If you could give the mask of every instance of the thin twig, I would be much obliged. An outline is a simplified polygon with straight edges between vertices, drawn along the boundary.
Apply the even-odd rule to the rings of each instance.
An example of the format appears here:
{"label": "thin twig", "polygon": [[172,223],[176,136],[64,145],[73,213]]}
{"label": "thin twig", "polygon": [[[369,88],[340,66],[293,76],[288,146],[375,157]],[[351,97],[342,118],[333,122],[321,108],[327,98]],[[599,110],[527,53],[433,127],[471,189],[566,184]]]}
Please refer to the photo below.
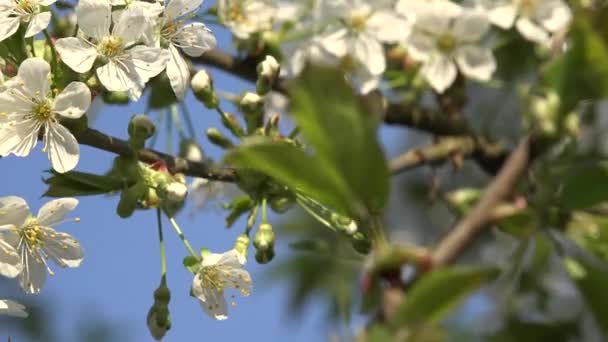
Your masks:
{"label": "thin twig", "polygon": [[442,266],[449,263],[460,254],[460,252],[464,249],[492,218],[492,214],[497,205],[511,193],[519,178],[527,168],[530,158],[530,137],[525,137],[509,157],[504,166],[495,178],[486,189],[479,202],[467,216],[463,218],[449,234],[442,240],[436,248],[433,254],[433,262],[434,266]]}

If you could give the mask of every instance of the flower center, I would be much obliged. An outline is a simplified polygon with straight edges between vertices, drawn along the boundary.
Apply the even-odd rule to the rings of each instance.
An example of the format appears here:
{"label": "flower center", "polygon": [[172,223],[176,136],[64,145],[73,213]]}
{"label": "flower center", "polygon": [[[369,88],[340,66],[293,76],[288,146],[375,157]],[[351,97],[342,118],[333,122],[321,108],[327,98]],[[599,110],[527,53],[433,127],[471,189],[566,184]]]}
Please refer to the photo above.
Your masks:
{"label": "flower center", "polygon": [[451,52],[456,46],[457,42],[454,36],[450,34],[444,34],[437,39],[437,46],[440,51],[445,52]]}
{"label": "flower center", "polygon": [[52,110],[53,108],[52,102],[48,99],[44,99],[35,103],[32,109],[33,118],[39,122],[46,122],[51,121],[54,117]]}
{"label": "flower center", "polygon": [[124,49],[123,43],[123,39],[121,37],[111,36],[107,36],[109,37],[104,37],[98,46],[98,52],[103,56],[107,58],[113,58],[121,55]]}
{"label": "flower center", "polygon": [[528,16],[532,14],[536,9],[538,5],[538,1],[536,0],[515,0],[516,4],[519,8],[520,13],[524,16]]}
{"label": "flower center", "polygon": [[164,25],[161,31],[161,35],[164,39],[169,40],[171,40],[178,30],[178,26],[175,22],[171,22]]}
{"label": "flower center", "polygon": [[37,4],[33,3],[28,0],[16,0],[16,3],[18,11],[27,14],[33,14],[37,12]]}
{"label": "flower center", "polygon": [[358,11],[354,11],[351,13],[350,20],[350,25],[354,32],[362,32],[365,30],[369,16],[369,15],[368,11],[364,11],[360,10]]}
{"label": "flower center", "polygon": [[35,218],[30,218],[26,223],[26,225],[22,228],[18,232],[21,238],[26,244],[29,250],[34,250],[39,248],[44,244],[47,237],[46,232],[42,228],[42,227]]}
{"label": "flower center", "polygon": [[218,291],[223,291],[226,284],[225,280],[221,279],[221,270],[216,266],[207,266],[202,268],[201,273],[202,281],[205,287],[214,289]]}
{"label": "flower center", "polygon": [[245,20],[245,17],[242,9],[240,5],[238,4],[234,4],[229,7],[229,8],[227,12],[227,17],[228,21],[240,22]]}

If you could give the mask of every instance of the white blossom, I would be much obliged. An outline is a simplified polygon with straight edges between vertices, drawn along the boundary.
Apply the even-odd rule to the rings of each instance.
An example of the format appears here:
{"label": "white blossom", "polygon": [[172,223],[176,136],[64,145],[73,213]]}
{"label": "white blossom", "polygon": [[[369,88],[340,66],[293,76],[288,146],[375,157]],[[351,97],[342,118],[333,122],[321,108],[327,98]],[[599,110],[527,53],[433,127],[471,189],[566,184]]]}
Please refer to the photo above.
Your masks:
{"label": "white blossom", "polygon": [[49,6],[56,2],[56,0],[0,0],[0,42],[13,35],[18,29],[21,23],[28,24],[24,36],[26,38],[34,36],[47,28],[51,19],[51,11],[42,11],[42,6]]}
{"label": "white blossom", "polygon": [[11,300],[0,300],[0,315],[6,315],[15,317],[24,318],[28,317],[28,314],[24,306],[18,303]]}
{"label": "white blossom", "polygon": [[251,292],[251,278],[249,273],[244,269],[245,259],[238,251],[233,249],[222,254],[211,253],[204,255],[198,271],[193,279],[192,290],[193,295],[199,299],[201,306],[206,313],[211,317],[218,320],[224,320],[228,318],[227,313],[227,305],[224,290],[227,288],[233,288],[239,291],[242,296],[248,296]]}
{"label": "white blossom", "polygon": [[261,77],[269,79],[275,79],[278,75],[280,68],[278,61],[271,55],[266,55],[265,59],[259,63],[258,67],[258,73]]}
{"label": "white blossom", "polygon": [[140,97],[147,81],[163,71],[170,57],[166,51],[160,48],[137,45],[144,31],[147,19],[142,8],[136,6],[123,11],[110,32],[111,18],[111,6],[108,0],[81,0],[76,7],[76,13],[80,30],[91,40],[80,37],[61,38],[56,43],[56,48],[64,63],[76,72],[84,73],[89,71],[98,57],[104,64],[96,69],[97,76],[104,87],[110,91],[128,91],[131,99],[136,101]]}
{"label": "white blossom", "polygon": [[79,145],[72,133],[59,122],[59,118],[77,119],[86,113],[91,101],[91,94],[87,86],[81,82],[73,82],[55,96],[50,87],[50,65],[41,58],[29,58],[20,65],[16,79],[16,84],[0,94],[0,115],[5,123],[0,129],[0,155],[5,156],[11,153],[21,157],[27,156],[36,145],[41,131],[44,146],[43,151],[47,152],[53,168],[58,172],[63,173],[71,170],[77,165],[79,158]]}
{"label": "white blossom", "polygon": [[269,0],[218,0],[218,14],[222,23],[229,28],[236,37],[242,39],[247,39],[251,34],[262,31],[270,30],[272,27],[272,20],[276,10]]}
{"label": "white blossom", "polygon": [[18,279],[24,291],[31,294],[39,293],[43,286],[46,278],[46,273],[54,274],[50,269],[47,260],[52,259],[58,266],[71,268],[79,266],[85,256],[78,241],[68,234],[56,231],[50,227],[65,222],[65,216],[78,205],[78,200],[71,198],[61,198],[47,202],[39,211],[36,217],[32,216],[26,202],[21,198],[13,196],[0,198],[0,238],[17,250],[20,257],[16,265],[13,259],[0,258],[0,266],[5,267],[22,267],[22,272],[18,275]]}
{"label": "white blossom", "polygon": [[464,11],[458,15],[451,11],[443,11],[441,4],[436,4],[431,10],[420,13],[417,17],[413,32],[407,42],[408,51],[412,58],[423,62],[421,73],[433,88],[438,92],[443,93],[455,80],[459,69],[464,76],[485,82],[491,78],[496,68],[496,63],[491,49],[480,45],[479,42],[489,29],[489,23],[486,16],[482,13],[477,11]]}
{"label": "white blossom", "polygon": [[572,13],[566,2],[562,0],[477,0],[477,4],[487,11],[489,19],[492,23],[504,29],[512,28],[513,24],[524,38],[531,41],[546,45],[551,42],[552,35],[562,31],[567,28],[572,18]]}
{"label": "white blossom", "polygon": [[343,60],[343,64],[352,70],[361,91],[365,93],[371,91],[377,86],[379,79],[386,67],[385,55],[382,43],[394,43],[405,40],[410,32],[410,23],[406,18],[397,14],[391,6],[385,6],[362,0],[333,0],[329,9],[338,16],[338,21],[330,25],[326,33],[322,34],[321,43],[323,48],[335,56]]}
{"label": "white blossom", "polygon": [[195,22],[186,24],[185,20],[199,9],[203,0],[172,0],[166,6],[163,16],[160,20],[160,24],[161,46],[166,48],[171,57],[167,65],[166,71],[171,85],[177,98],[182,99],[185,95],[190,79],[190,73],[188,65],[178,49],[179,48],[186,54],[191,57],[197,57],[201,55],[205,52],[214,48],[217,44],[216,39],[211,32],[203,23]]}

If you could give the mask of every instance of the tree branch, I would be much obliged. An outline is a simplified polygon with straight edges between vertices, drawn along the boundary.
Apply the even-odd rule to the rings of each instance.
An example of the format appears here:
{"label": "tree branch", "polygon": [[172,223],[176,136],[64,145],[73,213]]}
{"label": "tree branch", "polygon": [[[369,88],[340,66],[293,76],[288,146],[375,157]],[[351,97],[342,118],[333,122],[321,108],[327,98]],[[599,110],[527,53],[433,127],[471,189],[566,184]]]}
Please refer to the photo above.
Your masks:
{"label": "tree branch", "polygon": [[[226,168],[213,168],[205,163],[192,161],[170,155],[150,149],[142,149],[138,154],[139,160],[146,163],[153,163],[161,161],[165,163],[170,172],[175,173],[183,173],[188,176],[198,177],[217,181],[232,182],[236,180],[236,173],[234,169]],[[87,128],[84,132],[77,134],[76,137],[79,143],[110,152],[114,153],[121,156],[133,156],[133,151],[126,141],[106,134],[91,128]]]}
{"label": "tree branch", "polygon": [[525,137],[509,157],[503,167],[495,178],[486,189],[480,200],[470,213],[458,223],[454,229],[438,244],[433,254],[433,266],[442,266],[449,263],[458,256],[460,252],[464,249],[491,219],[496,207],[506,197],[511,193],[519,178],[523,174],[527,167],[531,158],[531,146],[529,137]]}

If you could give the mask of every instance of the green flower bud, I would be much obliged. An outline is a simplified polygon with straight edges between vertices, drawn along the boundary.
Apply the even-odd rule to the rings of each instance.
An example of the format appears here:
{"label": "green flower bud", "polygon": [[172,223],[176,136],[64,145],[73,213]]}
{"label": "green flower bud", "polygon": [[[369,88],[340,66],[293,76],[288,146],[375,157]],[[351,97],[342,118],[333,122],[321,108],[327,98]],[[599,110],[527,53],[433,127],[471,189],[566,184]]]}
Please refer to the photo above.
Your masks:
{"label": "green flower bud", "polygon": [[137,207],[138,202],[146,192],[148,188],[144,182],[138,182],[132,186],[122,191],[119,202],[117,208],[117,213],[120,217],[125,218],[130,217],[133,213]]}
{"label": "green flower bud", "polygon": [[276,197],[271,199],[269,204],[271,208],[274,212],[279,213],[281,214],[286,212],[290,209],[292,208],[295,203],[295,197],[291,196],[283,196],[279,197]]}
{"label": "green flower bud", "polygon": [[142,114],[138,114],[133,116],[130,121],[128,127],[128,133],[131,138],[145,140],[151,138],[155,133],[155,126],[151,119],[146,115]]}
{"label": "green flower bud", "polygon": [[153,296],[154,296],[155,303],[165,304],[165,305],[169,303],[171,298],[171,294],[169,288],[165,285],[163,284],[157,288],[154,292]]}
{"label": "green flower bud", "polygon": [[154,291],[154,303],[150,309],[147,316],[147,323],[149,331],[155,340],[160,341],[171,327],[171,323],[168,305],[170,301],[171,294],[169,288],[163,283]]}
{"label": "green flower bud", "polygon": [[229,149],[233,147],[234,147],[233,143],[226,137],[216,128],[208,128],[206,132],[208,140],[215,145],[216,145],[225,149]]}
{"label": "green flower bud", "polygon": [[263,100],[259,95],[255,93],[247,92],[242,97],[239,103],[241,110],[246,113],[258,113],[262,111],[264,104]]}
{"label": "green flower bud", "polygon": [[128,104],[129,102],[129,97],[128,92],[124,91],[109,92],[105,91],[107,92],[103,92],[103,99],[105,103],[110,104]]}
{"label": "green flower bud", "polygon": [[272,249],[274,245],[274,239],[275,241],[274,233],[270,224],[266,223],[261,223],[254,237],[253,243],[255,248],[258,250],[265,250]]}
{"label": "green flower bud", "polygon": [[257,67],[258,78],[256,84],[256,92],[261,95],[267,94],[271,89],[279,74],[280,66],[276,59],[273,56],[267,55],[264,61],[260,62]]}
{"label": "green flower bud", "polygon": [[203,103],[206,107],[210,109],[214,109],[218,107],[219,103],[217,96],[214,91],[213,86],[212,80],[208,74],[205,70],[199,70],[194,76],[191,81],[191,87],[194,93],[196,98]]}
{"label": "green flower bud", "polygon": [[360,232],[356,232],[358,233],[353,234],[351,238],[351,242],[354,249],[358,252],[362,254],[368,254],[371,250],[371,242],[365,235]]}
{"label": "green flower bud", "polygon": [[234,245],[234,249],[244,258],[246,259],[247,257],[247,251],[250,243],[250,239],[246,234],[242,234],[237,237],[237,238]]}
{"label": "green flower bud", "polygon": [[275,255],[274,249],[272,247],[271,249],[263,250],[256,250],[255,256],[255,260],[260,264],[265,264],[271,262]]}

